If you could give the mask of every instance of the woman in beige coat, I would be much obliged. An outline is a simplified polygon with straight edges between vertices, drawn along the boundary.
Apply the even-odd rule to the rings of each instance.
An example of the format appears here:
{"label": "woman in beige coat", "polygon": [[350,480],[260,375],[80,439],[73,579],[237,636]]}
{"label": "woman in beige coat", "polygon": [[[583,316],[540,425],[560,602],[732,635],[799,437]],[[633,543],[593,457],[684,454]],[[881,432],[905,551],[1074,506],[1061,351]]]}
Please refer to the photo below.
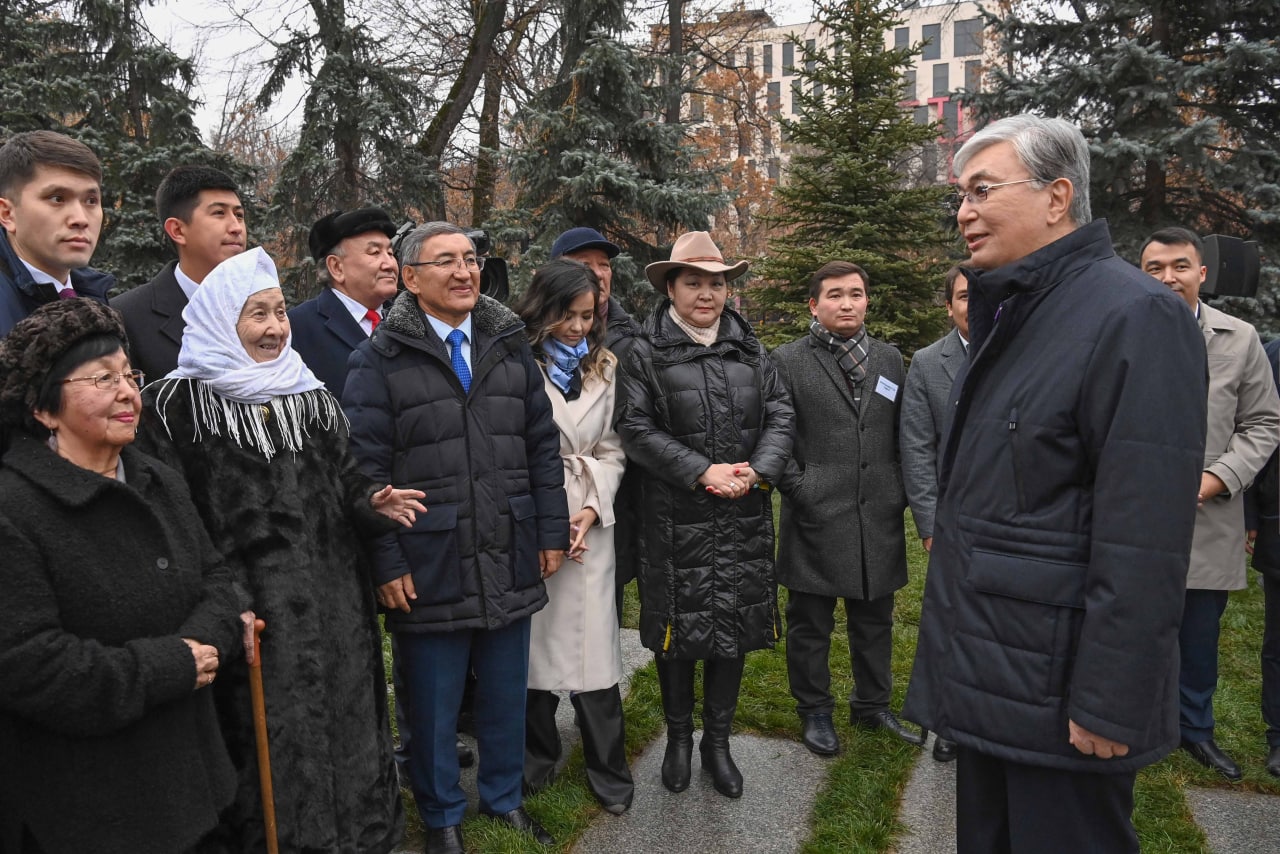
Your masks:
{"label": "woman in beige coat", "polygon": [[594,322],[600,284],[593,271],[579,262],[560,258],[539,269],[516,309],[525,323],[535,357],[539,360],[560,435],[571,530],[570,560],[546,581],[549,604],[532,619],[526,723],[525,786],[534,792],[552,781],[562,749],[554,714],[560,698],[553,691],[569,691],[582,734],[588,783],[599,802],[614,815],[624,813],[632,803],[633,781],[627,764],[620,691],[621,661],[615,593],[614,499],[626,464],[620,441],[612,428],[617,360],[603,345],[604,324]]}

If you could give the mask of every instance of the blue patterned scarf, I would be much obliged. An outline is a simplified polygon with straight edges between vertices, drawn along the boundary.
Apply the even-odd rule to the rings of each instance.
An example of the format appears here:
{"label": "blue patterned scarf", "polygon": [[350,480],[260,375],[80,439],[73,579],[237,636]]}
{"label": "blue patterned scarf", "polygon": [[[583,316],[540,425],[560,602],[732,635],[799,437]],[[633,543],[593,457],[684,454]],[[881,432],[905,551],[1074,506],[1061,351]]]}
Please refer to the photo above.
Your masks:
{"label": "blue patterned scarf", "polygon": [[542,344],[543,350],[547,357],[546,367],[547,373],[554,384],[564,392],[568,392],[580,362],[589,353],[589,345],[585,338],[575,347],[571,347],[549,336]]}

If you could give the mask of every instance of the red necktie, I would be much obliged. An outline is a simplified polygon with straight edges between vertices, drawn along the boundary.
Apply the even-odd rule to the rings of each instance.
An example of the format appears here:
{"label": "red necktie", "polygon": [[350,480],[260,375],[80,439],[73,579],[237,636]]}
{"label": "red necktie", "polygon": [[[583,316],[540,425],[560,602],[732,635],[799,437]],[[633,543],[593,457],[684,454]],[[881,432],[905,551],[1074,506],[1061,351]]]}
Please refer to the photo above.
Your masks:
{"label": "red necktie", "polygon": [[376,329],[381,320],[381,315],[376,309],[369,309],[366,313],[365,318],[371,322],[372,326],[371,332]]}
{"label": "red necktie", "polygon": [[58,294],[58,299],[73,299],[78,297],[78,295],[73,288],[69,287],[60,290]]}

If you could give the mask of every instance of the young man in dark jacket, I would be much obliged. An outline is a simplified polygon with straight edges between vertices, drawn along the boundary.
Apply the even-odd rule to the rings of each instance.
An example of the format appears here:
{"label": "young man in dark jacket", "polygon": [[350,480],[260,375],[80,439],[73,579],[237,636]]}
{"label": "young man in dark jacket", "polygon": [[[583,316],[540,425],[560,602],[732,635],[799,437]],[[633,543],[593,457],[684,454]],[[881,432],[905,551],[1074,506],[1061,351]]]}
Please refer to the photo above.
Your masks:
{"label": "young man in dark jacket", "polygon": [[969,323],[973,356],[957,379],[955,415],[943,452],[939,499],[914,671],[903,714],[958,742],[957,789],[958,852],[1137,852],[1138,844],[1131,818],[1136,770],[1161,759],[1178,745],[1178,635],[1202,464],[1207,391],[1204,341],[1187,307],[1160,284],[1115,255],[1105,222],[1089,222],[1089,150],[1080,131],[1065,121],[1022,115],[996,122],[973,136],[956,156],[958,223],[971,255]]}
{"label": "young man in dark jacket", "polygon": [[792,399],[796,424],[795,450],[779,486],[783,496],[777,568],[778,582],[790,592],[786,609],[787,664],[789,683],[801,719],[803,744],[818,755],[833,755],[840,749],[833,723],[829,657],[837,598],[844,598],[854,689],[848,700],[852,724],[866,728],[882,728],[911,743],[923,744],[924,738],[903,725],[889,707],[894,680],[891,668],[894,592],[907,584],[904,515],[906,500],[900,472],[898,433],[904,370],[902,356],[894,346],[870,337],[865,330],[869,285],[867,272],[851,262],[831,261],[811,276],[809,308],[813,316],[809,335],[775,349],[771,356]]}
{"label": "young man in dark jacket", "polygon": [[406,237],[399,251],[405,286],[370,339],[353,352],[342,402],[351,423],[351,450],[367,474],[388,475],[427,491],[429,509],[412,529],[380,539],[373,550],[375,580],[405,673],[413,742],[409,763],[412,790],[428,834],[428,854],[461,854],[465,796],[460,786],[454,733],[469,661],[475,673],[475,723],[480,759],[477,783],[481,812],[534,835],[544,845],[554,842],[521,806],[530,616],[547,602],[543,579],[558,570],[570,539],[558,435],[541,375],[518,317],[500,303],[479,294],[481,262],[462,228],[438,222],[421,225]]}
{"label": "young man in dark jacket", "polygon": [[150,281],[114,297],[110,304],[122,314],[129,338],[131,363],[153,381],[162,378],[176,368],[185,326],[183,311],[195,290],[214,267],[248,248],[244,208],[235,182],[226,172],[207,166],[185,165],[174,168],[162,181],[156,192],[156,212],[166,237],[177,253],[177,260],[170,262]]}
{"label": "young man in dark jacket", "polygon": [[115,285],[115,277],[87,267],[99,239],[103,217],[101,201],[101,165],[95,154],[81,142],[52,131],[34,131],[16,134],[0,150],[0,302],[0,337],[8,334],[12,327],[42,304],[61,298],[86,297],[105,303],[108,291]]}

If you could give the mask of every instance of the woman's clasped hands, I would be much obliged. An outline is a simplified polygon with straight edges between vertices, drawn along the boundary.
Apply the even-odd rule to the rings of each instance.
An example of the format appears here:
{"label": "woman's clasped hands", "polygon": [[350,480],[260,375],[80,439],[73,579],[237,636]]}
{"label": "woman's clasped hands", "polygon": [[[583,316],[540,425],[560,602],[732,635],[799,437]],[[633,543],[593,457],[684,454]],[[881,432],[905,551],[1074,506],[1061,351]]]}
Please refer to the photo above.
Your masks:
{"label": "woman's clasped hands", "polygon": [[759,481],[759,477],[748,462],[728,464],[713,464],[699,477],[698,482],[703,485],[707,492],[718,497],[732,499],[744,497]]}

